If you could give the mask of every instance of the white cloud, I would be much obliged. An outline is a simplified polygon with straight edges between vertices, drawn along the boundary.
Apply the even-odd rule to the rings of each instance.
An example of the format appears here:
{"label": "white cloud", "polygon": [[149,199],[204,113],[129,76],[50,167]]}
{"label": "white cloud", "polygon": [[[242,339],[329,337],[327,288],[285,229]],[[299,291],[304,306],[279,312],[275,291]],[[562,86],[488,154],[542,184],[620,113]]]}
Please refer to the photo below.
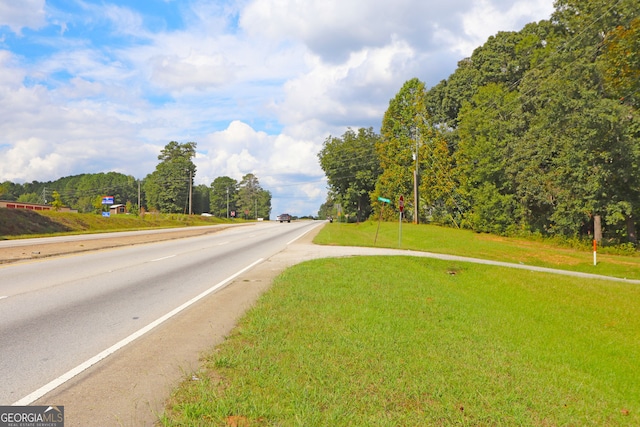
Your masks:
{"label": "white cloud", "polygon": [[27,28],[38,29],[45,25],[45,0],[24,0],[16,1],[6,0],[0,2],[0,26],[7,25],[14,33],[20,33],[23,28]]}
{"label": "white cloud", "polygon": [[11,52],[4,50],[0,50],[0,92],[7,92],[11,90],[14,90],[20,86],[25,76],[25,71],[19,67],[15,58]]}
{"label": "white cloud", "polygon": [[200,89],[205,89],[229,83],[233,80],[234,72],[233,67],[223,55],[208,55],[191,53],[187,56],[182,57],[175,55],[163,55],[150,58],[152,70],[151,79],[161,86],[173,90],[180,90],[185,88]]}

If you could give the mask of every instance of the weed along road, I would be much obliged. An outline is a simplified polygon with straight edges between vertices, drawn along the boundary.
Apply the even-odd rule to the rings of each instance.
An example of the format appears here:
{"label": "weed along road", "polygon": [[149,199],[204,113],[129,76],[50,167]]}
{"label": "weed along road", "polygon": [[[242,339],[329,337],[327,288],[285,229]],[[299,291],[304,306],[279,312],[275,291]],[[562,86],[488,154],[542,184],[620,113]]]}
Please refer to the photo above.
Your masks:
{"label": "weed along road", "polygon": [[[61,256],[0,265],[0,404],[28,405],[51,396],[91,370],[98,372],[102,363],[143,337],[175,321],[213,295],[226,291],[225,287],[237,277],[285,248],[293,241],[322,223],[305,221],[285,224],[267,222],[232,228],[200,236]],[[71,419],[72,413],[89,409],[68,407],[66,412]],[[163,366],[147,366],[143,368],[162,370]],[[171,337],[159,337],[160,341],[170,341]]]}

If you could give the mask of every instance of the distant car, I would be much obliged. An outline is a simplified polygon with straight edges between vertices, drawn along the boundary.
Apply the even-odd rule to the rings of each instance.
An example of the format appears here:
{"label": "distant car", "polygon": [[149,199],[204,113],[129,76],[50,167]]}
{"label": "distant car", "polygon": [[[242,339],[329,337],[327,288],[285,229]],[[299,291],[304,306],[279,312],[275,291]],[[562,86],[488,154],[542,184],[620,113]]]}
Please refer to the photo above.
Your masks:
{"label": "distant car", "polygon": [[291,217],[289,214],[285,213],[277,216],[277,221],[279,221],[281,223],[285,222],[285,221],[289,223],[291,222]]}

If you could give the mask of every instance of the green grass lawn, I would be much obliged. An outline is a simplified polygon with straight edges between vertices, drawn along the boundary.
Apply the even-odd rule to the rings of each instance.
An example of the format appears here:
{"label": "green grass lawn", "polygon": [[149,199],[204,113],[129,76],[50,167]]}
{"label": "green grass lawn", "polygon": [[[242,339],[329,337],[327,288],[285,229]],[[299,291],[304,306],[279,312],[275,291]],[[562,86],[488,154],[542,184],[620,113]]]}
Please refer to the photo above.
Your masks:
{"label": "green grass lawn", "polygon": [[[315,260],[298,265],[281,274],[223,344],[207,355],[202,370],[175,391],[160,422],[164,426],[259,426],[361,426],[498,425],[553,426],[560,425],[629,426],[640,425],[640,286],[625,283],[582,279],[476,264],[400,256],[396,257],[361,257]],[[333,240],[349,243],[349,233],[342,232]],[[500,259],[499,240],[493,242],[491,251]],[[323,234],[337,230],[331,224],[317,237],[328,242]],[[504,248],[505,257],[513,256],[511,243]]]}
{"label": "green grass lawn", "polygon": [[315,243],[327,245],[345,245],[398,248],[432,252],[524,264],[528,265],[591,273],[630,279],[640,279],[640,253],[625,255],[611,255],[611,248],[599,248],[597,256],[597,265],[593,266],[593,252],[591,246],[581,249],[561,247],[550,242],[501,237],[496,235],[475,233],[471,231],[430,225],[403,224],[400,240],[398,223],[381,223],[377,237],[378,224],[374,222],[365,222],[360,224],[328,224],[323,228],[315,239]]}

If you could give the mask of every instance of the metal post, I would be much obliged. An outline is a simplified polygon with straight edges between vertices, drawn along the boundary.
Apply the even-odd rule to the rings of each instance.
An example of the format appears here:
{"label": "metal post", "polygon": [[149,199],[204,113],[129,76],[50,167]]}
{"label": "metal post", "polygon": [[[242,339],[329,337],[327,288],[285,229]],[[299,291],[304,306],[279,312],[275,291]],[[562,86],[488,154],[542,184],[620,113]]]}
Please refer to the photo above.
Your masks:
{"label": "metal post", "polygon": [[382,205],[379,218],[378,226],[376,232],[376,234],[374,240],[374,246],[376,243],[377,239],[380,225],[382,216],[383,214],[383,212],[385,204],[383,201]]}

